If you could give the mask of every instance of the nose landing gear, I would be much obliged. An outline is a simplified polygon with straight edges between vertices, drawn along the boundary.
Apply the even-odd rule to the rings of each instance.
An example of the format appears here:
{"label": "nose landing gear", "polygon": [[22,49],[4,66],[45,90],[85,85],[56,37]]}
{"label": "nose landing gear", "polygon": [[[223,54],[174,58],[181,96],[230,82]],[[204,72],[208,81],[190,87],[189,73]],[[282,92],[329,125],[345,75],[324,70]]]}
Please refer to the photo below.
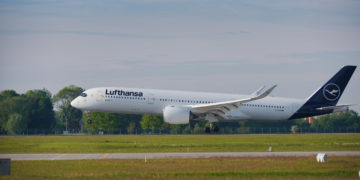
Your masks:
{"label": "nose landing gear", "polygon": [[88,118],[87,123],[90,124],[92,123],[91,118],[91,112],[89,111],[85,111],[87,118]]}

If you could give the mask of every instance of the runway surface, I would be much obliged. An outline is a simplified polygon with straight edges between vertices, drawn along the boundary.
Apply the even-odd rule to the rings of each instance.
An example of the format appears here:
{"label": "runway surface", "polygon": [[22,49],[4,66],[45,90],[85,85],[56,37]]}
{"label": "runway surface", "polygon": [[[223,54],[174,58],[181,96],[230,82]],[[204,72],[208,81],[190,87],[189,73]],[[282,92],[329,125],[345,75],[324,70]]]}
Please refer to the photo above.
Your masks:
{"label": "runway surface", "polygon": [[144,159],[146,156],[146,159],[151,159],[174,158],[200,158],[223,157],[271,157],[282,156],[289,157],[312,156],[316,156],[317,153],[325,153],[329,156],[360,156],[360,151],[333,151],[329,152],[323,151],[325,152],[195,152],[173,153],[109,153],[77,154],[0,154],[0,158],[9,158],[12,160],[73,160],[96,159]]}

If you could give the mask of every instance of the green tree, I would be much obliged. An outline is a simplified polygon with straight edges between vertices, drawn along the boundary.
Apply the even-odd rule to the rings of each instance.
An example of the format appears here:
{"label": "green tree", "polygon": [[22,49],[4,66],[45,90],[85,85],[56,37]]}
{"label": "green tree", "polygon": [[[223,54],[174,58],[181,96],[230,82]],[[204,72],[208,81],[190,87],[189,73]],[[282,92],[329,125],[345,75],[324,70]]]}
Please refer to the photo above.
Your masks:
{"label": "green tree", "polygon": [[326,129],[339,128],[356,128],[356,129],[360,128],[360,118],[356,112],[352,110],[348,110],[350,111],[346,111],[319,116],[317,119],[315,119],[311,125],[311,128],[322,128]]}
{"label": "green tree", "polygon": [[295,125],[291,126],[291,130],[290,128],[291,133],[296,134],[299,130],[299,129],[298,125]]}
{"label": "green tree", "polygon": [[200,134],[204,132],[204,129],[200,127],[200,126],[197,122],[194,127],[194,133],[196,134]]}
{"label": "green tree", "polygon": [[302,129],[310,128],[310,125],[308,121],[303,119],[295,119],[294,121],[296,126],[297,124],[298,128],[304,128]]}
{"label": "green tree", "polygon": [[81,126],[82,111],[71,106],[71,101],[77,97],[80,93],[84,91],[81,87],[73,86],[75,85],[71,85],[66,87],[65,87],[58,92],[52,99],[53,104],[54,103],[57,110],[56,115],[58,120],[59,120],[58,124],[62,127],[64,128],[67,124],[68,128],[73,129],[79,129],[83,126]]}
{"label": "green tree", "polygon": [[91,112],[90,116],[91,122],[91,123],[86,122],[88,119],[86,114],[83,114],[83,118],[82,118],[85,123],[85,128],[88,132],[93,133],[93,134],[98,132],[99,131],[105,131],[105,133],[118,133],[126,131],[129,126],[129,122],[134,122],[136,128],[138,122],[141,116],[135,115],[119,114],[115,113],[101,112]]}
{"label": "green tree", "polygon": [[185,134],[191,134],[191,127],[189,123],[184,129],[182,133]]}
{"label": "green tree", "polygon": [[25,128],[29,122],[29,118],[28,118],[31,111],[28,101],[25,95],[20,95],[15,92],[16,91],[10,90],[5,90],[0,93],[1,98],[0,99],[0,132],[1,134],[5,134],[7,133],[8,119],[9,121],[11,115],[15,113],[21,115],[24,123]]}
{"label": "green tree", "polygon": [[158,116],[152,115],[143,115],[141,120],[140,122],[141,128],[145,131],[146,131],[150,130],[155,133],[162,128],[162,126],[164,123],[162,118]]}
{"label": "green tree", "polygon": [[4,100],[5,99],[11,98],[17,96],[19,96],[18,92],[17,94],[15,90],[5,90],[1,92],[0,95],[0,101]]}
{"label": "green tree", "polygon": [[28,124],[28,128],[30,129],[34,129],[51,130],[55,124],[55,120],[52,102],[51,101],[51,94],[48,90],[44,89],[40,90],[31,90],[27,91],[25,95],[29,106],[30,110],[28,117],[29,119]]}
{"label": "green tree", "polygon": [[127,129],[127,133],[132,134],[136,133],[135,132],[136,124],[135,122],[130,122]]}
{"label": "green tree", "polygon": [[238,133],[249,133],[250,131],[249,127],[250,129],[250,127],[246,125],[247,123],[247,121],[240,121],[238,122],[239,128],[237,128]]}
{"label": "green tree", "polygon": [[182,132],[182,126],[184,125],[177,124],[173,124],[175,125],[170,125],[170,134],[181,134]]}
{"label": "green tree", "polygon": [[6,126],[8,134],[13,135],[19,134],[23,132],[26,128],[26,122],[22,115],[17,113],[12,113],[14,114],[11,114],[8,121],[7,122],[7,126]]}

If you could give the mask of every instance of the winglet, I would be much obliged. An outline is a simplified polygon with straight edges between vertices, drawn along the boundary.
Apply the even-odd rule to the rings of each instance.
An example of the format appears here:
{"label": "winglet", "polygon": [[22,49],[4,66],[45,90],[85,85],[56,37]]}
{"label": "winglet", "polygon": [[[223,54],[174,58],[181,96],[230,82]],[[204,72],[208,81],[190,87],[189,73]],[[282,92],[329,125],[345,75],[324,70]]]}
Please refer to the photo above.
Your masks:
{"label": "winglet", "polygon": [[259,94],[258,99],[263,98],[269,95],[273,90],[274,89],[278,86],[276,85],[273,86],[264,92],[260,95]]}
{"label": "winglet", "polygon": [[262,91],[263,93],[263,89],[264,90],[266,86],[265,85],[261,87],[251,94],[253,96],[257,96],[261,94]]}

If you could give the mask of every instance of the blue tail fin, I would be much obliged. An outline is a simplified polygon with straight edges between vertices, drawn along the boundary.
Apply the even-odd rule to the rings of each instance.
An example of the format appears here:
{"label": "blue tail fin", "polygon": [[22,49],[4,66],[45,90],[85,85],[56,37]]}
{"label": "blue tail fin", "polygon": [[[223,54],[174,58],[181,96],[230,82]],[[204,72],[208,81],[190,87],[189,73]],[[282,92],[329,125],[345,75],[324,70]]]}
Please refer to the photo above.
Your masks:
{"label": "blue tail fin", "polygon": [[[323,107],[331,106],[335,106],[340,98],[348,83],[352,75],[356,68],[356,66],[344,66],[340,71],[336,73],[333,77],[314,93],[306,102],[290,119],[300,118],[330,113],[332,112],[320,111],[316,110],[316,108]],[[332,110],[327,110],[330,111]]]}

